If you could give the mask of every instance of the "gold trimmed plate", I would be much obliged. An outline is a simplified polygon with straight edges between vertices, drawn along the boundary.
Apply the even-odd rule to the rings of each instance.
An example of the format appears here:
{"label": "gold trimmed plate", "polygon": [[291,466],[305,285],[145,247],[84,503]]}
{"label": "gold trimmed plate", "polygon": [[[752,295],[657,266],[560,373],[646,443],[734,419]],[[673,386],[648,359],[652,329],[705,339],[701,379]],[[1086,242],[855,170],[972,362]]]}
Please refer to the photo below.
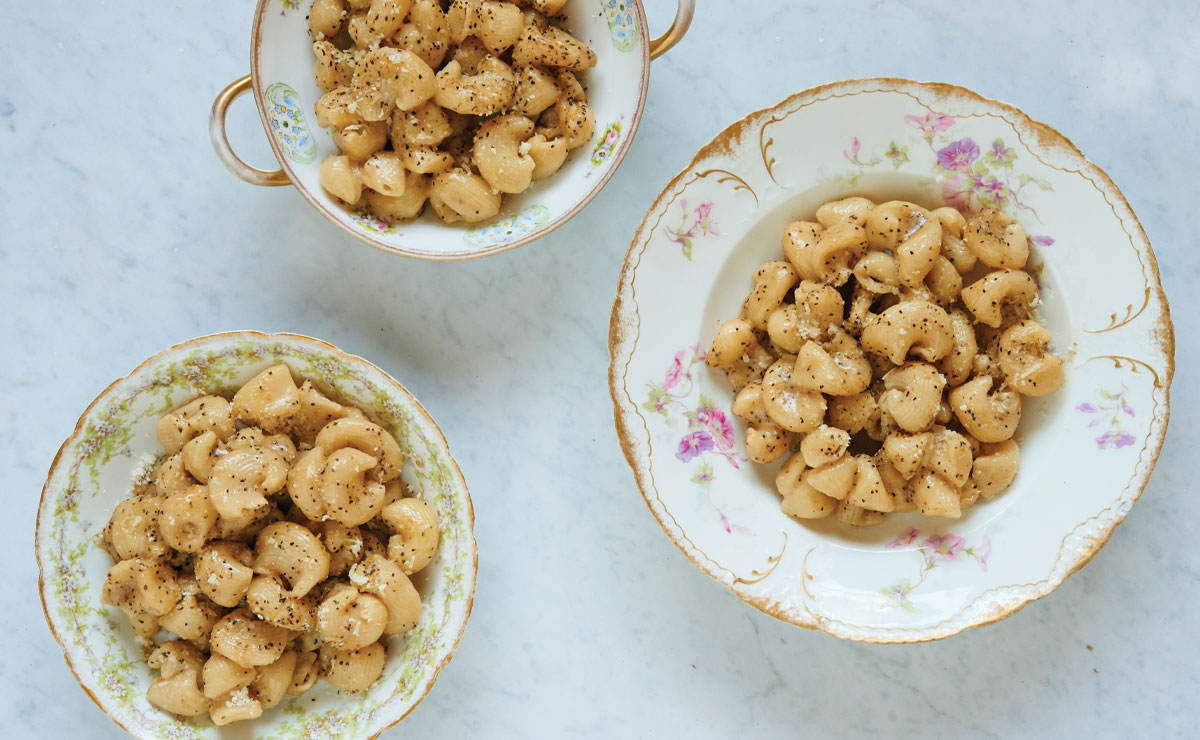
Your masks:
{"label": "gold trimmed plate", "polygon": [[149,704],[144,695],[153,675],[142,657],[142,647],[123,614],[100,603],[100,593],[111,559],[96,543],[116,504],[130,494],[135,478],[146,472],[160,450],[154,429],[160,415],[198,394],[232,391],[262,370],[281,361],[339,401],[354,404],[395,435],[406,458],[401,478],[412,492],[436,510],[442,531],[435,562],[413,579],[425,602],[419,624],[412,632],[390,639],[384,675],[369,690],[357,695],[340,694],[323,682],[302,697],[291,697],[258,719],[237,725],[236,736],[283,740],[317,737],[374,737],[402,719],[420,703],[455,651],[472,608],[477,569],[473,508],[467,486],[439,428],[418,401],[401,385],[373,364],[324,342],[299,335],[242,331],[199,337],[151,356],[128,376],[111,384],[88,408],[52,463],[39,505],[35,548],[40,572],[39,589],[47,621],[81,687],[117,725],[139,739],[196,740],[230,736],[207,721],[177,719]]}
{"label": "gold trimmed plate", "polygon": [[419,259],[457,261],[493,255],[524,245],[550,233],[584,208],[612,178],[630,146],[645,108],[652,49],[646,30],[646,19],[641,1],[579,0],[566,9],[564,27],[591,47],[598,56],[597,66],[580,74],[595,116],[595,132],[585,145],[571,153],[561,170],[520,194],[505,196],[502,210],[493,220],[478,224],[443,224],[427,206],[423,216],[407,223],[392,224],[376,219],[368,211],[347,211],[319,185],[320,161],[338,151],[330,132],[316,126],[312,107],[322,94],[313,80],[314,59],[307,18],[313,0],[290,0],[282,6],[275,0],[258,0],[251,37],[251,85],[268,141],[287,178],[314,208],[344,232],[383,251]]}
{"label": "gold trimmed plate", "polygon": [[[1174,348],[1173,331],[1153,252],[1136,217],[1115,184],[1062,135],[1011,106],[951,85],[876,77],[835,83],[800,92],[772,108],[751,114],[719,133],[663,191],[645,216],[626,257],[610,324],[610,385],[619,440],[647,505],[671,540],[696,565],[753,607],[785,621],[857,641],[894,643],[934,640],[1001,619],[1051,591],[1099,550],[1142,493],[1157,458],[1167,426]],[[731,391],[703,361],[721,320],[736,316],[756,266],[779,256],[782,231],[794,218],[812,218],[820,203],[849,195],[912,200],[931,207],[999,208],[1019,221],[1035,243],[1031,263],[1042,288],[1041,319],[1055,335],[1054,351],[1067,359],[1067,383],[1057,394],[1026,402],[1020,432],[1022,465],[1012,489],[950,521],[896,514],[877,527],[853,531],[829,519],[800,524],[783,514],[773,482],[776,467],[751,465],[745,455],[742,423],[730,414]]]}

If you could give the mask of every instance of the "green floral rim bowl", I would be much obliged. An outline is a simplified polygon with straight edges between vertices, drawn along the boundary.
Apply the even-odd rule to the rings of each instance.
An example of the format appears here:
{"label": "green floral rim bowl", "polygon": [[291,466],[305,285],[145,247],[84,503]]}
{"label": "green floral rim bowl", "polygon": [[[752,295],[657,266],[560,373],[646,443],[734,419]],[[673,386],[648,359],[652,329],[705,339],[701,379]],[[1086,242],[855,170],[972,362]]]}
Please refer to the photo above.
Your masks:
{"label": "green floral rim bowl", "polygon": [[[126,377],[113,383],[88,407],[53,462],[42,494],[37,520],[35,549],[40,571],[39,589],[47,621],[81,687],[116,724],[137,738],[181,740],[249,737],[284,740],[320,737],[369,738],[400,721],[422,700],[454,653],[471,611],[478,567],[472,504],[462,473],[450,455],[445,437],[423,407],[402,385],[374,365],[322,341],[298,335],[241,331],[198,337],[152,356]],[[154,425],[161,414],[197,395],[232,391],[265,368],[283,362],[341,402],[354,404],[395,435],[406,457],[402,477],[412,492],[437,510],[442,534],[435,561],[414,580],[425,602],[417,629],[392,639],[383,676],[368,691],[355,695],[340,694],[322,681],[302,697],[291,697],[259,719],[219,728],[205,721],[182,720],[153,707],[144,697],[152,675],[143,658],[141,645],[123,614],[100,603],[100,592],[111,561],[96,541],[117,502],[129,495],[134,480],[160,452]]]}

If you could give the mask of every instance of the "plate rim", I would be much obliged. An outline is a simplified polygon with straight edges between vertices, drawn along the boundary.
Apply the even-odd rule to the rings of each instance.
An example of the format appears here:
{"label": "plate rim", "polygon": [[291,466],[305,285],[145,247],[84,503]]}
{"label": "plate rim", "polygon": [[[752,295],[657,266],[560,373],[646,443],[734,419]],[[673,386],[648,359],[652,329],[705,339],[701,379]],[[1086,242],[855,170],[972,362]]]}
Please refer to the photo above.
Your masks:
{"label": "plate rim", "polygon": [[[1058,586],[1092,560],[1140,498],[1153,474],[1164,442],[1170,415],[1170,389],[1175,371],[1173,322],[1153,248],[1137,215],[1118,186],[1067,137],[1049,125],[1036,120],[1012,104],[987,97],[957,84],[896,77],[866,77],[841,80],[801,89],[773,105],[750,112],[720,131],[662,188],[640,222],[624,258],[611,313],[608,336],[609,362],[608,380],[618,441],[644,503],[669,539],[691,563],[742,601],[763,613],[790,624],[856,642],[883,644],[904,644],[938,641],[970,629],[996,623],[1053,592]],[[914,628],[896,628],[898,633],[885,636],[858,633],[830,626],[827,619],[815,616],[811,623],[793,618],[769,599],[741,593],[716,570],[704,565],[669,527],[652,503],[647,488],[657,491],[640,470],[633,433],[633,421],[618,392],[629,393],[618,375],[618,353],[632,338],[621,320],[630,310],[624,291],[628,283],[631,296],[636,292],[633,279],[636,274],[635,251],[646,236],[648,222],[685,177],[697,170],[701,162],[715,155],[727,154],[756,119],[785,111],[808,98],[816,104],[823,94],[877,84],[878,89],[861,92],[898,92],[912,86],[942,99],[957,98],[998,109],[1016,120],[1008,122],[1015,127],[1026,127],[1036,134],[1037,145],[1062,147],[1082,164],[1079,174],[1098,178],[1128,212],[1137,231],[1129,236],[1136,252],[1142,244],[1148,259],[1147,286],[1162,307],[1149,336],[1162,353],[1167,366],[1160,384],[1164,395],[1162,409],[1152,417],[1145,451],[1150,453],[1143,473],[1137,473],[1142,460],[1134,462],[1134,476],[1126,486],[1131,494],[1128,510],[1114,512],[1115,518],[1103,531],[1088,537],[1088,547],[1060,578],[1055,579],[1053,567],[1037,593],[1022,593],[1016,603],[995,606],[991,611],[964,624],[938,630],[938,625]],[[1080,526],[1105,513],[1112,504],[1076,526],[1064,536],[1064,542]],[[957,619],[978,597],[949,619]],[[1062,561],[1064,548],[1060,548],[1054,567]],[[632,319],[641,322],[635,306]]]}
{"label": "plate rim", "polygon": [[471,550],[470,582],[463,620],[446,655],[436,665],[422,693],[400,717],[368,736],[368,740],[375,740],[384,732],[398,724],[416,709],[428,695],[442,672],[456,653],[472,613],[478,577],[478,545],[475,535],[475,517],[472,498],[461,470],[440,427],[422,404],[405,386],[384,370],[363,357],[347,352],[327,341],[295,332],[263,332],[255,330],[231,330],[202,335],[175,344],[155,352],[126,374],[108,384],[88,405],[52,459],[40,494],[35,523],[34,552],[38,570],[38,594],[44,618],[52,636],[63,652],[64,661],[79,687],[106,716],[123,731],[134,737],[144,737],[140,732],[129,728],[108,711],[104,703],[84,682],[77,670],[70,652],[59,634],[49,613],[46,597],[45,566],[41,558],[44,533],[40,527],[51,481],[65,451],[83,433],[86,421],[92,412],[117,386],[143,371],[164,355],[204,341],[246,337],[258,342],[267,342],[279,338],[310,342],[353,363],[361,363],[378,372],[408,396],[417,411],[424,416],[445,450],[454,477],[464,494],[469,526],[466,533]]}

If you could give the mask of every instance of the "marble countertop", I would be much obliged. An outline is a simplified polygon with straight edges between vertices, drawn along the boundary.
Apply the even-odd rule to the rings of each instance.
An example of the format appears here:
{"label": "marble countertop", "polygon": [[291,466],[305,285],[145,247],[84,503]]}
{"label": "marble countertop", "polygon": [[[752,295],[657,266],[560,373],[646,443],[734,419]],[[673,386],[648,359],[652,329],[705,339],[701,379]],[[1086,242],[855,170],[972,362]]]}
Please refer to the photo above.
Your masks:
{"label": "marble countertop", "polygon": [[[212,153],[205,125],[215,92],[247,70],[252,3],[22,3],[6,8],[8,36],[0,55],[0,348],[0,460],[9,510],[0,525],[3,560],[0,726],[6,738],[124,737],[77,687],[42,617],[32,532],[39,491],[55,451],[93,396],[154,352],[195,335],[231,329],[289,330],[319,337],[376,362],[408,386],[440,423],[474,493],[480,558],[475,611],[457,654],[424,704],[384,737],[654,737],[931,736],[1162,737],[1200,734],[1200,651],[1193,638],[1200,616],[1199,498],[1195,494],[1200,396],[1193,382],[1200,317],[1186,302],[1200,291],[1200,258],[1193,193],[1200,146],[1195,127],[1200,90],[1200,5],[1184,0],[1151,4],[998,2],[979,18],[952,2],[702,2],[689,36],[653,66],[645,118],[622,169],[584,212],[540,243],[461,265],[418,262],[380,253],[341,234],[290,188],[256,188],[234,179]],[[731,122],[807,86],[874,74],[953,82],[1008,102],[1065,133],[1121,186],[1156,249],[1178,339],[1173,421],[1156,471],[1139,504],[1094,561],[1048,597],[999,623],[932,644],[888,647],[853,644],[790,626],[754,611],[694,568],[663,534],[642,502],[616,440],[606,378],[608,316],[628,241],[654,196],[706,141]],[[271,156],[251,102],[243,97],[229,114],[233,144],[253,165],[270,166]],[[670,0],[647,0],[652,24],[664,29],[674,11]]]}

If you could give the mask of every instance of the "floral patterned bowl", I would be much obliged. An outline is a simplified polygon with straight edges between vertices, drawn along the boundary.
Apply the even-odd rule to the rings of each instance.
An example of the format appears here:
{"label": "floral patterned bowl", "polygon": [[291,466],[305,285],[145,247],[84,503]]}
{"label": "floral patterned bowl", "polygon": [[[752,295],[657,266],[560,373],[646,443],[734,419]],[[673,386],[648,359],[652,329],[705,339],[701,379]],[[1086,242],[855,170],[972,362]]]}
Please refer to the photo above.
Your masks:
{"label": "floral patterned bowl", "polygon": [[[292,334],[264,334],[246,331],[197,338],[154,355],[126,377],[113,383],[89,406],[55,458],[42,494],[35,534],[41,596],[48,623],[81,687],[112,720],[133,736],[150,740],[254,737],[287,740],[318,737],[372,738],[407,715],[426,695],[455,650],[471,611],[477,568],[472,506],[467,487],[438,427],[406,389],[376,366],[321,341]],[[162,413],[198,394],[233,390],[262,370],[281,361],[341,401],[357,405],[396,436],[406,457],[402,477],[413,492],[436,509],[443,530],[434,564],[413,579],[425,602],[416,630],[391,642],[383,678],[360,695],[341,695],[322,681],[302,697],[291,697],[259,719],[222,728],[204,722],[179,720],[149,704],[144,696],[153,674],[143,660],[141,645],[123,614],[100,603],[100,591],[111,561],[96,541],[118,501],[128,496],[135,478],[145,473],[159,451],[154,425]]]}
{"label": "floral patterned bowl", "polygon": [[[322,94],[313,81],[313,53],[306,19],[313,0],[259,0],[254,18],[251,46],[251,74],[230,84],[216,97],[210,118],[210,133],[219,157],[241,180],[260,185],[294,185],[315,209],[347,233],[382,250],[411,257],[435,260],[471,259],[506,251],[544,236],[579,212],[605,186],[628,149],[644,109],[650,61],[668,50],[684,35],[694,13],[694,0],[679,0],[676,21],[664,36],[649,40],[642,0],[570,0],[565,27],[590,45],[599,58],[596,67],[580,75],[596,118],[596,130],[592,141],[572,154],[560,172],[535,184],[523,194],[505,196],[503,210],[493,222],[471,226],[443,224],[427,207],[423,217],[399,226],[376,220],[367,212],[349,213],[324,191],[319,182],[319,165],[324,158],[338,152],[329,132],[315,127],[313,105]],[[252,88],[268,141],[283,169],[270,173],[247,166],[232,152],[224,131],[225,111],[233,99]]]}
{"label": "floral patterned bowl", "polygon": [[[1052,590],[1100,549],[1144,489],[1166,432],[1174,337],[1153,254],[1143,231],[1116,185],[1061,135],[1011,107],[955,86],[865,78],[803,91],[768,110],[752,113],[720,134],[661,192],[629,248],[612,314],[610,383],[619,438],[646,502],[664,530],[690,560],[749,604],[782,620],[853,640],[894,643],[934,640],[1001,619]],[[817,205],[853,194],[970,209],[998,207],[1019,220],[1035,242],[1033,264],[1043,288],[1042,315],[1068,365],[1066,385],[1057,394],[1027,402],[1021,429],[1021,467],[1012,489],[950,521],[895,514],[878,527],[854,531],[829,519],[802,524],[783,515],[773,481],[776,466],[748,465],[740,424],[728,412],[732,392],[702,361],[722,319],[736,316],[757,265],[778,257],[782,229],[795,217],[812,218]]]}

